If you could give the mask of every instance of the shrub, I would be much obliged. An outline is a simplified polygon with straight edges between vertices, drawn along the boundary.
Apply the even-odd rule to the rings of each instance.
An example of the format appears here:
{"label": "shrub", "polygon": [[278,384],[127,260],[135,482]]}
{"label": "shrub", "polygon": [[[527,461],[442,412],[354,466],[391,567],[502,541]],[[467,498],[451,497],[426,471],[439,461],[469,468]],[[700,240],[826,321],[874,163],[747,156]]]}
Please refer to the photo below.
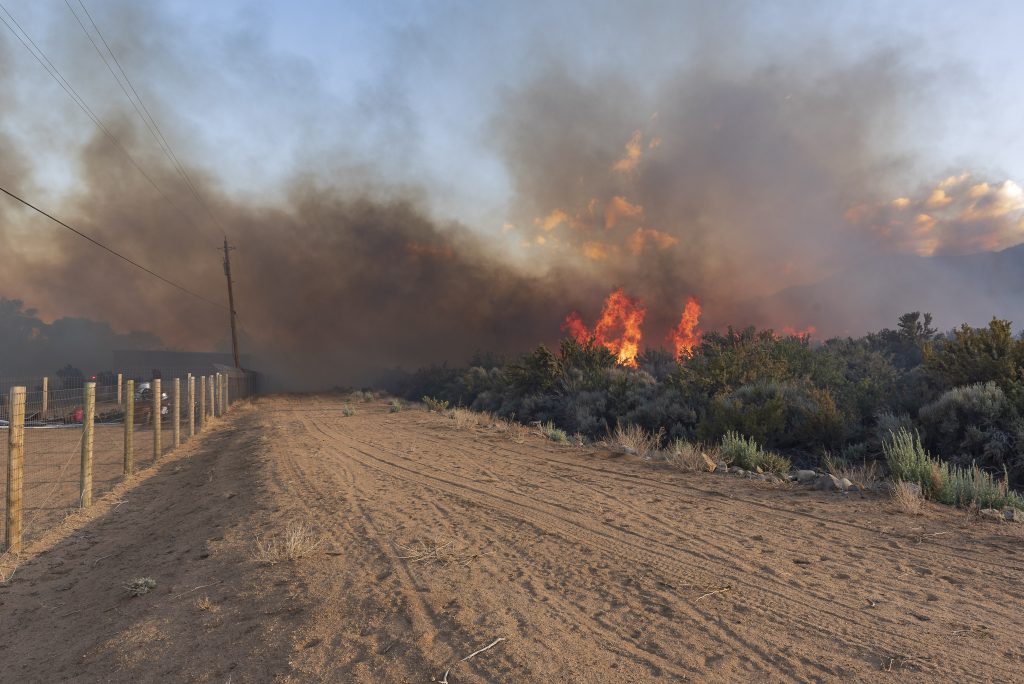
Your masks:
{"label": "shrub", "polygon": [[553,422],[549,421],[542,424],[539,429],[541,434],[549,440],[560,443],[568,443],[568,437],[566,432],[554,426]]}
{"label": "shrub", "polygon": [[462,408],[455,408],[450,412],[449,416],[455,423],[456,429],[465,429],[476,425],[478,422],[477,414],[469,410]]}
{"label": "shrub", "polygon": [[342,415],[346,417],[352,417],[355,413],[354,409],[347,405],[346,405],[341,408]]}
{"label": "shrub", "polygon": [[896,481],[905,481],[919,485],[927,498],[935,498],[936,490],[932,475],[932,466],[934,462],[929,456],[922,445],[920,437],[916,431],[912,433],[903,427],[895,432],[890,433],[889,439],[883,442],[882,447],[892,478]]}
{"label": "shrub", "polygon": [[969,468],[942,462],[929,456],[922,445],[919,435],[902,430],[892,434],[890,441],[882,445],[894,479],[918,484],[926,498],[960,507],[975,505],[982,507],[1012,507],[1024,510],[1024,497],[1009,490],[1007,478],[999,480],[973,463]]}
{"label": "shrub", "polygon": [[715,459],[706,454],[706,449],[701,445],[680,439],[676,439],[664,455],[665,462],[677,470],[685,472],[709,472],[714,470],[716,463]]}
{"label": "shrub", "polygon": [[296,560],[312,553],[323,544],[323,539],[315,535],[309,527],[300,522],[294,522],[289,524],[284,534],[272,536],[264,540],[256,538],[253,556],[257,561],[271,564],[284,561]]}
{"label": "shrub", "polygon": [[891,499],[896,508],[902,512],[912,515],[917,515],[921,513],[924,499],[921,494],[921,490],[919,486],[915,484],[901,481],[892,482],[889,489]]}
{"label": "shrub", "polygon": [[440,400],[427,396],[423,396],[422,401],[430,412],[444,413],[448,410],[449,402],[446,400]]}
{"label": "shrub", "polygon": [[637,425],[628,425],[624,427],[620,424],[616,426],[615,430],[606,442],[612,450],[635,454],[645,458],[657,451],[660,446],[663,430],[653,435]]}
{"label": "shrub", "polygon": [[753,438],[747,438],[735,432],[729,431],[722,439],[719,449],[721,456],[729,463],[745,470],[755,471],[759,468],[765,472],[786,473],[792,468],[790,460],[776,453],[769,451],[764,451]]}
{"label": "shrub", "polygon": [[404,407],[403,403],[398,399],[392,399],[389,403],[389,413],[396,413],[402,411]]}

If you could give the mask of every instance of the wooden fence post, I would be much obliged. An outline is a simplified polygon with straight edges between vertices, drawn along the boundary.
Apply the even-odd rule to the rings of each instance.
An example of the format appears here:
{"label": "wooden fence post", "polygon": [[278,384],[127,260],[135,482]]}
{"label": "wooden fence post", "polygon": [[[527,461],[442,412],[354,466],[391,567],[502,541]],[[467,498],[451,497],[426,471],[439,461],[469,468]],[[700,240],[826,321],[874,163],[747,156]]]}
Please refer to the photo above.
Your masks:
{"label": "wooden fence post", "polygon": [[214,391],[213,408],[214,416],[218,417],[222,415],[221,404],[220,406],[221,398],[221,373],[216,373],[213,378],[214,380]]}
{"label": "wooden fence post", "polygon": [[94,426],[96,382],[87,382],[84,387],[84,397],[83,432],[81,448],[80,493],[80,504],[82,508],[91,507],[92,499]]}
{"label": "wooden fence post", "polygon": [[215,398],[214,379],[214,375],[210,375],[208,384],[209,396],[208,398],[209,402],[208,410],[209,410],[211,418],[215,416]]}
{"label": "wooden fence post", "polygon": [[162,401],[161,378],[152,379],[151,386],[153,406],[152,410],[153,418],[153,433],[154,461],[158,460],[161,455],[161,443]]}
{"label": "wooden fence post", "polygon": [[188,411],[187,409],[188,421],[188,437],[191,439],[195,434],[195,377],[189,372],[187,379]]}
{"label": "wooden fence post", "polygon": [[207,418],[206,414],[207,396],[207,379],[204,374],[200,379],[199,408],[199,427],[200,431],[205,430]]}
{"label": "wooden fence post", "polygon": [[134,399],[134,379],[128,379],[126,383],[126,389],[124,423],[124,463],[123,472],[126,476],[134,474],[134,462],[133,439],[134,417],[135,406]]}
{"label": "wooden fence post", "polygon": [[26,387],[19,387],[10,388],[9,405],[8,452],[5,525],[5,551],[17,553],[22,549],[22,504],[24,445],[24,426],[26,395]]}
{"label": "wooden fence post", "polygon": [[180,378],[175,377],[173,381],[173,399],[172,403],[173,419],[173,445],[176,450],[180,445],[180,423],[181,419],[180,406]]}
{"label": "wooden fence post", "polygon": [[118,372],[117,377],[117,405],[120,407],[122,404],[122,388],[123,374]]}
{"label": "wooden fence post", "polygon": [[47,417],[48,405],[48,376],[44,376],[42,379],[42,394],[41,417],[44,421]]}

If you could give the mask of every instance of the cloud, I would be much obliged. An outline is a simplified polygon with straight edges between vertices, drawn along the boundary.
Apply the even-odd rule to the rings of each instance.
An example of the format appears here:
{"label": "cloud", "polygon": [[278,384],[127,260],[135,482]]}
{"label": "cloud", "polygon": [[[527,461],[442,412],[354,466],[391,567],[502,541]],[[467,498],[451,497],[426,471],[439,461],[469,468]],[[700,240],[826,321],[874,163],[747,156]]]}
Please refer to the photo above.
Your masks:
{"label": "cloud", "polygon": [[968,172],[945,178],[930,187],[923,187],[915,197],[904,197],[875,205],[860,205],[847,211],[846,217],[849,222],[871,234],[887,249],[924,255],[953,255],[1002,250],[1024,242],[1024,190],[1014,180],[994,181],[979,181]]}

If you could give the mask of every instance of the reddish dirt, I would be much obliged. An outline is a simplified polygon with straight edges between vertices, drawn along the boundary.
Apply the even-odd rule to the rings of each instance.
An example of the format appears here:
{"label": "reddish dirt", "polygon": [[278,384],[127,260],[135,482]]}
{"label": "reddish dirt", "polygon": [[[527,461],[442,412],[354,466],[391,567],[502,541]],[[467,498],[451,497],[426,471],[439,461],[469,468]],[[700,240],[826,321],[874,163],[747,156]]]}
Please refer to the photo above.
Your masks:
{"label": "reddish dirt", "polygon": [[[957,511],[931,505],[920,518],[898,514],[882,497],[823,493],[714,475],[685,475],[596,449],[557,446],[533,435],[519,445],[485,425],[459,429],[451,419],[415,409],[390,414],[382,403],[355,405],[356,416],[344,417],[338,397],[272,397],[236,411],[209,432],[40,541],[0,593],[0,662],[9,681],[424,682],[459,682],[838,681],[1024,681],[1021,608],[1024,603],[1024,535],[1017,524],[972,520]],[[295,522],[309,526],[322,544],[304,558],[271,564],[254,559],[255,539],[275,538]],[[158,581],[152,593],[132,599],[122,585],[142,575]],[[462,660],[500,638],[494,647]]]}

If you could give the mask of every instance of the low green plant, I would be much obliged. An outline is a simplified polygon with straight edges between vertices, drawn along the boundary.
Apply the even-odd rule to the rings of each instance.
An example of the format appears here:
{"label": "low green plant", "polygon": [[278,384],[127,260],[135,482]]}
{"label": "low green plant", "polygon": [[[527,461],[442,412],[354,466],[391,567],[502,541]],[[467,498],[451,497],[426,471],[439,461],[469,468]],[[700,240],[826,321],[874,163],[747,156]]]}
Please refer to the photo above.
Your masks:
{"label": "low green plant", "polygon": [[397,399],[392,399],[389,403],[389,413],[396,413],[402,411],[404,407],[403,403]]}
{"label": "low green plant", "polygon": [[354,409],[347,405],[346,405],[341,408],[342,415],[346,417],[352,417],[355,413]]}
{"label": "low green plant", "polygon": [[890,439],[883,443],[883,449],[893,480],[911,482],[919,485],[925,497],[942,503],[959,507],[977,506],[981,508],[996,508],[1011,507],[1024,510],[1024,497],[1009,489],[1005,471],[1002,480],[980,469],[976,464],[966,467],[952,465],[930,456],[921,444],[920,435],[901,429],[890,434]]}
{"label": "low green plant", "polygon": [[422,401],[426,406],[428,411],[440,413],[445,413],[448,409],[450,403],[446,400],[439,400],[429,396],[423,396]]}
{"label": "low green plant", "polygon": [[941,478],[937,483],[933,473],[933,466],[938,463],[928,455],[923,446],[919,435],[916,431],[912,432],[902,427],[889,433],[889,438],[883,441],[882,449],[893,480],[910,482],[920,485],[925,498],[936,499],[937,490],[941,487]]}
{"label": "low green plant", "polygon": [[748,438],[734,431],[729,431],[723,436],[719,448],[720,455],[727,463],[745,470],[755,471],[759,468],[765,472],[786,473],[792,468],[790,460],[774,452],[763,450],[753,438]]}
{"label": "low green plant", "polygon": [[560,443],[568,443],[568,437],[565,431],[555,427],[552,421],[548,421],[540,426],[540,432],[549,440]]}
{"label": "low green plant", "polygon": [[760,455],[760,461],[758,464],[764,472],[783,474],[788,473],[792,466],[790,459],[771,451],[762,451]]}
{"label": "low green plant", "polygon": [[157,586],[157,582],[153,578],[143,577],[133,579],[124,585],[125,590],[131,595],[136,597],[145,595]]}

